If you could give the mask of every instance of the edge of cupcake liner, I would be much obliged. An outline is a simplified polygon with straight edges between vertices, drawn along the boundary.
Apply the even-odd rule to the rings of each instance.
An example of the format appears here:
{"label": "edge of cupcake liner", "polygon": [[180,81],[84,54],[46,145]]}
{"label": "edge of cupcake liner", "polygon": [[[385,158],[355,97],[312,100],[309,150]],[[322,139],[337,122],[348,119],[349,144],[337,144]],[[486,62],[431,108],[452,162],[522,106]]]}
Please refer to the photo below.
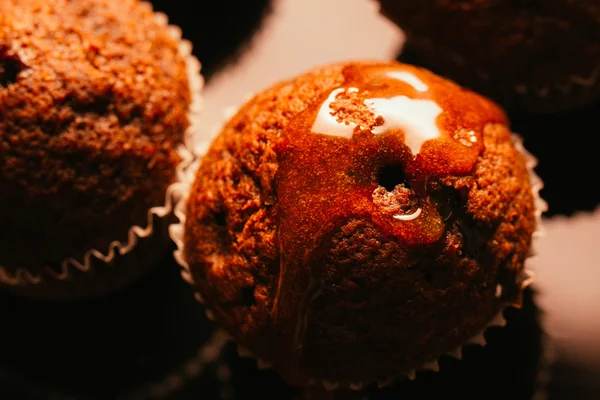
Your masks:
{"label": "edge of cupcake liner", "polygon": [[[536,257],[536,243],[544,234],[543,227],[542,214],[547,211],[548,205],[541,197],[539,193],[543,186],[543,182],[534,169],[539,164],[537,159],[523,147],[523,139],[518,135],[513,133],[511,139],[514,146],[525,159],[532,191],[534,198],[536,225],[524,267],[517,277],[517,281],[523,290],[535,281],[535,272],[526,266]],[[184,229],[186,218],[185,209],[190,190],[194,180],[201,156],[209,146],[210,140],[206,139],[197,153],[198,157],[183,170],[178,183],[179,192],[179,200],[174,207],[174,213],[179,222],[169,225],[169,234],[177,247],[173,254],[176,261],[182,268],[181,277],[193,287],[195,287],[194,281],[184,257]],[[417,371],[439,371],[439,358],[448,355],[460,360],[462,356],[462,350],[465,346],[472,345],[484,346],[487,344],[484,334],[490,327],[502,327],[507,324],[503,314],[505,310],[513,306],[508,306],[501,309],[481,331],[459,347],[423,364],[422,366],[405,373],[383,380],[377,381],[377,387],[382,388],[388,386],[397,379],[404,377],[414,381]],[[308,384],[319,384],[328,390],[334,390],[338,388],[349,388],[353,390],[360,390],[373,382],[336,382],[311,378]],[[271,363],[256,356],[243,346],[237,345],[237,352],[240,357],[256,359],[258,369],[268,369],[272,367]],[[235,113],[236,107],[229,107],[223,112],[225,119]],[[215,321],[214,315],[211,310],[206,307],[205,314],[210,320]],[[195,291],[194,296],[199,303],[205,304],[201,294]],[[496,293],[496,297],[500,297],[502,288],[498,284]]]}
{"label": "edge of cupcake liner", "polygon": [[[71,278],[73,273],[77,271],[86,273],[98,267],[93,265],[95,259],[109,266],[119,256],[124,256],[132,252],[142,240],[151,237],[155,229],[155,218],[164,219],[170,215],[176,203],[177,187],[171,184],[166,191],[164,205],[149,208],[146,226],[133,225],[127,232],[127,240],[123,242],[115,241],[111,242],[106,252],[95,249],[89,249],[79,260],[68,258],[62,261],[59,270],[46,266],[39,273],[33,274],[25,268],[19,268],[14,272],[10,272],[0,265],[0,286],[17,287],[28,287],[38,285],[42,285],[48,281],[65,281]],[[176,169],[176,181],[186,165],[191,162],[192,157],[189,150],[193,145],[193,136],[199,125],[199,114],[202,108],[201,92],[205,82],[200,72],[201,64],[192,54],[192,43],[182,38],[181,28],[173,25],[169,25],[167,16],[163,13],[153,11],[152,4],[145,2],[140,2],[140,6],[153,13],[154,20],[160,25],[167,28],[168,33],[178,46],[179,54],[186,60],[186,71],[192,99],[189,106],[188,117],[190,124],[184,133],[183,144],[176,149],[182,160]],[[103,285],[99,281],[97,285]]]}
{"label": "edge of cupcake liner", "polygon": [[538,164],[538,159],[528,151],[524,146],[522,137],[514,133],[512,135],[512,142],[516,149],[522,154],[526,161],[526,166],[528,171],[531,188],[534,198],[535,213],[536,221],[536,228],[533,234],[528,256],[530,263],[532,258],[536,256],[537,252],[537,246],[539,239],[545,235],[543,224],[542,216],[548,209],[548,203],[540,196],[540,192],[544,187],[544,183],[535,170]]}
{"label": "edge of cupcake liner", "polygon": [[[177,181],[172,185],[173,189],[177,196],[177,200],[173,206],[173,213],[178,221],[169,226],[169,236],[176,246],[176,250],[172,253],[176,261],[182,268],[181,276],[188,283],[193,284],[192,278],[189,272],[189,266],[185,260],[183,252],[184,247],[183,232],[186,219],[186,214],[185,210],[187,199],[202,157],[208,149],[214,136],[218,133],[218,129],[211,129],[211,137],[204,138],[194,145],[192,152],[188,153],[189,157],[186,161],[181,163],[177,177]],[[232,106],[225,108],[222,112],[223,120],[227,120],[237,112],[239,106]],[[195,292],[195,297],[200,303],[204,303],[199,293]],[[207,310],[207,317],[212,320],[214,319]],[[247,94],[246,100],[252,97],[252,94]]]}
{"label": "edge of cupcake liner", "polygon": [[[440,358],[444,356],[449,356],[458,360],[462,360],[463,349],[469,346],[486,346],[487,342],[485,335],[488,329],[495,327],[504,327],[508,323],[504,317],[504,311],[511,306],[502,308],[486,325],[479,333],[469,339],[462,345],[451,351],[443,353],[438,357],[424,363],[420,366],[407,372],[385,379],[372,382],[368,381],[332,381],[319,379],[314,377],[309,379],[307,385],[319,385],[329,391],[333,391],[339,389],[350,389],[356,391],[361,390],[372,384],[376,384],[378,388],[386,388],[399,379],[405,378],[411,381],[417,379],[417,373],[424,371],[429,371],[438,372],[440,368],[439,363]],[[237,345],[237,351],[239,356],[245,358],[251,358],[256,360],[258,369],[268,369],[272,368],[272,364],[257,357],[243,346]],[[522,276],[525,282],[531,280],[532,276],[528,270],[524,270]]]}
{"label": "edge of cupcake liner", "polygon": [[205,371],[207,366],[215,364],[219,359],[225,346],[230,339],[223,329],[217,328],[205,343],[201,346],[196,354],[171,373],[159,381],[146,384],[116,397],[120,400],[155,400],[166,399],[172,394],[184,388],[187,382],[198,377]]}
{"label": "edge of cupcake liner", "polygon": [[[508,85],[501,83],[498,87],[502,92],[512,91],[520,95],[532,95],[539,99],[544,99],[553,93],[558,93],[563,95],[567,95],[578,89],[588,89],[597,85],[600,81],[600,65],[593,67],[587,75],[577,75],[575,74],[567,75],[562,82],[544,86],[535,85],[531,85],[525,82]],[[458,67],[467,67],[468,64],[465,58],[455,51],[448,48],[433,44],[433,39],[418,37],[413,37],[411,42],[417,42],[423,44],[428,48],[434,48],[446,54]],[[478,68],[469,67],[478,78],[487,83],[490,81],[490,74]]]}

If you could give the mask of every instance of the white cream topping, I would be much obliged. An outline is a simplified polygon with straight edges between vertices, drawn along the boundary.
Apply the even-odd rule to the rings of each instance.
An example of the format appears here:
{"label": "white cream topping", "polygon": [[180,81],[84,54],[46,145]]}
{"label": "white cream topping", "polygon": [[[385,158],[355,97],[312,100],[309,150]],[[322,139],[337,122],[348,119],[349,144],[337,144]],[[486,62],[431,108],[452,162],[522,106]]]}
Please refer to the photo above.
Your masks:
{"label": "white cream topping", "polygon": [[405,96],[398,96],[390,98],[377,98],[365,100],[365,103],[371,110],[375,114],[383,117],[384,121],[383,125],[375,127],[372,131],[373,134],[381,134],[393,129],[401,129],[404,133],[405,139],[405,143],[411,150],[414,156],[418,154],[423,143],[427,141],[441,136],[441,132],[436,121],[442,110],[437,103],[431,100],[416,99],[412,99]]}
{"label": "white cream topping", "polygon": [[403,71],[390,71],[385,74],[391,78],[402,81],[412,86],[416,90],[420,92],[424,92],[428,91],[429,87],[415,75],[409,72]]}
{"label": "white cream topping", "polygon": [[[431,100],[419,99],[414,99],[404,96],[397,96],[390,98],[374,98],[364,100],[364,104],[377,116],[381,116],[384,121],[383,125],[375,127],[372,131],[373,134],[382,134],[391,129],[398,129],[404,131],[405,143],[411,150],[414,156],[418,154],[424,142],[442,136],[436,121],[442,110],[437,103]],[[311,130],[313,133],[317,133],[350,139],[357,125],[356,123],[338,121],[337,117],[332,114],[331,105],[339,94],[346,91],[349,93],[358,92],[357,88],[339,88],[332,91],[326,100],[321,106]]]}
{"label": "white cream topping", "polygon": [[[337,117],[332,114],[331,105],[336,99],[338,95],[346,91],[346,88],[339,88],[332,91],[320,108],[314,123],[311,129],[312,133],[318,133],[333,136],[337,136],[349,139],[353,136],[353,132],[357,125],[354,123],[347,123],[338,121]],[[348,88],[347,93],[357,92],[358,88]]]}

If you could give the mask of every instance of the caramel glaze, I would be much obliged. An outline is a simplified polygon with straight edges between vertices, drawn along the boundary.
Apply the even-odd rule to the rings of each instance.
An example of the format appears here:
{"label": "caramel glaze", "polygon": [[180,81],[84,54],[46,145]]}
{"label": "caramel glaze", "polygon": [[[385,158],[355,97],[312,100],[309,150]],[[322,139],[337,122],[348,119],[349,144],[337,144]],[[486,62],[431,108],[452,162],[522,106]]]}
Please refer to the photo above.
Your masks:
{"label": "caramel glaze", "polygon": [[[287,382],[303,383],[310,377],[304,373],[302,351],[309,305],[321,292],[323,270],[319,270],[320,249],[328,243],[327,233],[351,218],[368,220],[384,233],[408,248],[417,248],[429,245],[441,239],[445,229],[444,218],[426,192],[428,177],[458,176],[471,173],[483,148],[483,127],[490,123],[508,124],[504,112],[490,101],[423,70],[407,65],[350,65],[343,70],[344,81],[339,94],[329,108],[339,123],[354,129],[350,137],[333,136],[326,132],[314,132],[315,120],[331,92],[326,93],[293,119],[283,132],[278,148],[279,162],[277,185],[279,214],[278,242],[280,253],[280,276],[272,314],[275,330],[275,361]],[[441,111],[435,120],[440,136],[424,141],[416,155],[405,143],[405,132],[401,129],[389,129],[378,134],[372,133],[386,124],[385,118],[364,103],[374,98],[390,99],[402,95],[413,100],[429,100],[438,105]],[[399,165],[405,175],[404,187],[396,188],[410,191],[404,212],[411,217],[399,218],[397,212],[374,201],[374,192],[379,189],[378,172],[388,165]],[[425,87],[419,87],[406,80],[393,78],[388,74],[395,71],[405,72],[418,79]],[[278,362],[277,357],[289,358]],[[403,110],[394,110],[400,116]]]}

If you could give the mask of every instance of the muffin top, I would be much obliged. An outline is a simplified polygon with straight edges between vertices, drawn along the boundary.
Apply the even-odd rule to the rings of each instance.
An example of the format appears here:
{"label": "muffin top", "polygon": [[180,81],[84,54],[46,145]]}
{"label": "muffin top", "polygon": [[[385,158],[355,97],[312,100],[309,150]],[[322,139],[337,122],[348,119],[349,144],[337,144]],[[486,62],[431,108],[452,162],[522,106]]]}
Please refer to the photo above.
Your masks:
{"label": "muffin top", "polygon": [[188,201],[184,251],[193,279],[217,319],[256,356],[273,362],[288,383],[303,384],[311,378],[348,382],[382,380],[406,372],[457,347],[482,330],[505,305],[519,304],[522,287],[519,278],[535,227],[535,206],[525,159],[514,146],[505,113],[492,102],[426,70],[394,62],[361,62],[328,65],[267,89],[245,104],[223,129],[200,164]]}
{"label": "muffin top", "polygon": [[[600,6],[596,1],[584,0],[529,1],[487,0],[405,0],[401,1],[379,0],[383,14],[400,26],[406,33],[410,49],[415,51],[424,58],[425,65],[476,90],[482,91],[512,110],[523,111],[555,111],[561,108],[575,108],[597,99],[600,94],[598,76],[600,65]],[[553,101],[557,98],[567,98],[571,104]]]}
{"label": "muffin top", "polygon": [[[589,0],[531,1],[467,0],[450,1],[442,0],[410,0],[399,2],[380,0],[383,12],[400,25],[409,36],[430,38],[441,46],[454,50],[460,55],[468,57],[468,61],[486,71],[497,71],[507,77],[511,83],[525,75],[535,81],[537,74],[557,83],[564,82],[568,74],[590,74],[598,65],[600,53],[600,6]],[[522,64],[530,64],[533,68],[524,69]]]}
{"label": "muffin top", "polygon": [[[10,266],[57,262],[95,246],[107,246],[110,241],[126,237],[127,228],[121,225],[146,224],[148,207],[164,204],[164,188],[171,182],[178,159],[175,149],[189,124],[187,116],[190,97],[185,58],[180,54],[177,41],[163,23],[158,21],[149,6],[134,0],[3,0],[0,12],[0,179],[1,216],[0,241],[4,243],[0,265]],[[43,260],[38,259],[40,251],[22,250],[48,247]]]}

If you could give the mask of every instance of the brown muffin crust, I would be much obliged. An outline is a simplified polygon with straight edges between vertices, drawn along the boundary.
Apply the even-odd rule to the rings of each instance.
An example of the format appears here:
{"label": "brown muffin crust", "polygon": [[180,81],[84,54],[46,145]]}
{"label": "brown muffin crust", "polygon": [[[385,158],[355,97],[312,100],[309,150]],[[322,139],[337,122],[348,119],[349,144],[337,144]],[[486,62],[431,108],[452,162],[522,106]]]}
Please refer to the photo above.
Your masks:
{"label": "brown muffin crust", "polygon": [[[520,303],[521,286],[516,276],[522,270],[535,226],[534,202],[524,158],[514,147],[504,113],[491,102],[421,69],[397,63],[360,62],[325,66],[276,85],[253,98],[228,122],[203,159],[188,199],[184,241],[185,257],[196,285],[219,322],[243,345],[259,357],[273,362],[288,383],[303,384],[311,377],[333,381],[373,381],[405,373],[457,347],[476,334],[506,305]],[[364,106],[362,92],[385,97],[400,94],[414,98],[433,98],[444,109],[437,122],[447,136],[426,142],[415,159],[398,134],[373,135],[373,129],[386,123]],[[351,90],[339,94],[331,104],[331,114],[344,123],[357,124],[351,140],[309,133],[318,110],[333,90],[357,86],[359,97]],[[429,86],[428,94],[421,94],[401,83],[391,83],[381,74],[391,71],[411,73]],[[412,213],[419,206],[418,218],[397,223],[388,221],[391,215]],[[460,141],[473,134],[471,145]],[[467,126],[475,130],[465,137]]]}
{"label": "brown muffin crust", "polygon": [[488,0],[402,0],[379,0],[384,15],[397,24],[406,32],[408,47],[423,58],[424,65],[492,98],[512,111],[553,112],[563,109],[579,107],[600,98],[600,6],[597,2],[585,0],[527,1]]}
{"label": "brown muffin crust", "polygon": [[179,160],[175,150],[188,126],[187,113],[190,97],[185,62],[167,28],[156,22],[150,7],[135,0],[4,0],[0,14],[0,219],[0,264],[10,271],[22,267],[35,272],[46,266],[56,267],[65,258],[78,258],[91,248],[106,252],[111,241],[126,239],[127,230],[134,224],[146,226],[148,208],[164,204],[166,187],[173,181],[175,168]]}

